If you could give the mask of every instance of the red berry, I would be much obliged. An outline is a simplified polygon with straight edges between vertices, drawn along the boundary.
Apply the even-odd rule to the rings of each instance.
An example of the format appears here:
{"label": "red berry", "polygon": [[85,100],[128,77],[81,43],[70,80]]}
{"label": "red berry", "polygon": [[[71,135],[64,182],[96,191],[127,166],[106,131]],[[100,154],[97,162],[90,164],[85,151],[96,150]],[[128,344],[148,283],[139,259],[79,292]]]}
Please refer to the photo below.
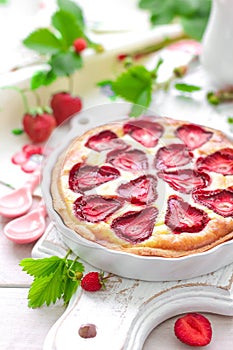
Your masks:
{"label": "red berry", "polygon": [[174,331],[177,338],[182,342],[188,345],[195,346],[204,346],[209,344],[211,340],[212,336],[212,330],[211,325],[208,319],[204,316],[198,313],[190,313],[181,317],[175,322]]}
{"label": "red berry", "polygon": [[76,113],[80,112],[82,108],[82,102],[79,96],[74,97],[70,94],[66,92],[60,92],[53,95],[51,100],[50,103],[55,118],[57,122],[57,125],[59,125],[64,121]]}
{"label": "red berry", "polygon": [[75,52],[79,53],[86,49],[87,48],[87,44],[86,40],[82,38],[79,38],[75,40],[73,44],[73,45]]}
{"label": "red berry", "polygon": [[41,114],[37,114],[34,116],[28,113],[24,115],[23,120],[23,127],[25,132],[33,142],[38,143],[46,141],[49,137],[56,126],[57,124],[55,119],[54,116],[46,113]]}
{"label": "red berry", "polygon": [[82,278],[81,283],[81,287],[85,290],[91,292],[97,291],[101,289],[103,285],[103,281],[102,276],[99,272],[89,272]]}

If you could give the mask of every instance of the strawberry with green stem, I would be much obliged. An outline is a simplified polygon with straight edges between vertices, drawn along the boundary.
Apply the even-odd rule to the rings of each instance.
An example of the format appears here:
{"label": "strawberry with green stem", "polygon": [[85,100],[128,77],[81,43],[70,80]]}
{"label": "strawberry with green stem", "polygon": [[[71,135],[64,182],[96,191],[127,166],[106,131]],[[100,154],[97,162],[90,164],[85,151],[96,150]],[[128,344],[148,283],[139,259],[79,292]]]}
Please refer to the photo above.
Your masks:
{"label": "strawberry with green stem", "polygon": [[[22,120],[23,129],[24,131],[33,143],[41,143],[47,141],[57,124],[55,119],[48,107],[40,107],[40,101],[39,97],[36,93],[37,102],[38,106],[35,108],[29,108],[28,102],[26,97],[25,90],[16,87],[6,86],[1,89],[11,89],[17,91],[20,95],[22,99],[25,111]],[[16,133],[19,134],[19,132]]]}

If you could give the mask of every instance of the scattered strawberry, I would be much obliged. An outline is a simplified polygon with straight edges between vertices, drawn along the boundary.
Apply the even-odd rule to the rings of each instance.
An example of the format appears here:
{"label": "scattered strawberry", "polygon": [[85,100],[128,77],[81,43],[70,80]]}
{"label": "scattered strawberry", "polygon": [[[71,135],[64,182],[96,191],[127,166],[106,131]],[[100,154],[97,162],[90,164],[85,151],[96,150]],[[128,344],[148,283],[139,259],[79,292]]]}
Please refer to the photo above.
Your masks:
{"label": "scattered strawberry", "polygon": [[57,122],[57,125],[59,125],[70,117],[76,113],[80,112],[82,108],[82,102],[80,98],[81,97],[76,96],[76,97],[72,96],[70,93],[66,92],[60,92],[53,95],[50,104],[53,111],[53,114]]}
{"label": "scattered strawberry", "polygon": [[41,112],[43,113],[37,113],[35,116],[29,113],[26,113],[23,117],[23,127],[25,132],[31,140],[35,143],[40,143],[46,141],[49,137],[56,126],[56,121],[53,115],[46,113]]}
{"label": "scattered strawberry", "polygon": [[73,45],[75,52],[79,53],[86,49],[87,47],[87,43],[85,39],[81,38],[77,38],[74,42]]}
{"label": "scattered strawberry", "polygon": [[82,278],[81,283],[81,287],[85,290],[90,292],[94,292],[100,290],[103,286],[104,288],[104,281],[103,276],[101,273],[97,272],[89,272]]}
{"label": "scattered strawberry", "polygon": [[209,344],[211,340],[212,336],[212,330],[211,325],[208,319],[204,316],[198,313],[189,313],[177,319],[175,323],[174,330],[176,337],[182,342],[188,345],[195,346],[204,346]]}

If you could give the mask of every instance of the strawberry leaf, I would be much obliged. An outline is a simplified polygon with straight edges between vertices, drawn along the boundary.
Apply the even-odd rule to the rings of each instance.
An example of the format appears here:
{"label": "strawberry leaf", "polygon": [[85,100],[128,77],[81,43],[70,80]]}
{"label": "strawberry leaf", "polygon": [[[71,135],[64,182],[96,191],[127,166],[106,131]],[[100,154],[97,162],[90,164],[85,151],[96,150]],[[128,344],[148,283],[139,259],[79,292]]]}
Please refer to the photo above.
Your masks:
{"label": "strawberry leaf", "polygon": [[30,86],[32,90],[35,90],[41,86],[46,86],[50,85],[53,81],[55,81],[57,76],[56,75],[53,70],[46,71],[46,70],[44,71],[38,71],[34,73],[32,77],[30,82]]}
{"label": "strawberry leaf", "polygon": [[201,89],[201,87],[193,85],[182,83],[177,83],[174,85],[177,90],[184,92],[193,93],[191,92],[200,91]]}
{"label": "strawberry leaf", "polygon": [[64,281],[63,277],[65,262],[60,260],[60,261],[55,271],[46,276],[40,277],[35,278],[30,288],[28,296],[29,302],[29,306],[33,308],[39,307],[45,304],[48,306],[52,303],[55,303],[59,299],[60,299],[63,293],[64,287]]}
{"label": "strawberry leaf", "polygon": [[64,43],[65,49],[68,49],[73,43],[76,38],[83,37],[84,35],[82,29],[78,24],[74,16],[68,12],[66,12],[62,10],[60,10],[55,13],[52,17],[52,24],[60,33],[62,37]]}
{"label": "strawberry leaf", "polygon": [[76,69],[80,69],[81,68],[83,64],[82,57],[76,53],[74,52],[69,51],[67,52],[62,52],[58,53],[55,55],[51,56],[50,63],[53,73],[58,76],[68,76],[72,74]]}
{"label": "strawberry leaf", "polygon": [[19,128],[14,129],[12,130],[12,134],[16,135],[20,135],[24,133],[24,130]]}
{"label": "strawberry leaf", "polygon": [[45,28],[40,28],[42,29],[38,29],[31,33],[28,37],[23,40],[23,44],[30,49],[34,50],[41,54],[53,54],[58,53],[61,49],[62,51],[62,41],[57,38],[50,30]]}
{"label": "strawberry leaf", "polygon": [[112,89],[117,95],[122,97],[128,101],[137,104],[139,104],[145,107],[148,107],[151,100],[152,86],[153,79],[151,73],[145,67],[141,66],[134,66],[129,68],[126,72],[122,73],[116,80],[112,82]]}
{"label": "strawberry leaf", "polygon": [[36,259],[30,258],[26,258],[22,260],[21,261],[19,265],[23,267],[23,271],[25,271],[30,275],[36,277],[42,277],[50,275],[52,273],[54,273],[61,263],[65,263],[64,259],[60,258],[56,256],[53,256],[49,258]]}
{"label": "strawberry leaf", "polygon": [[85,25],[84,20],[83,14],[81,8],[75,3],[69,0],[57,0],[57,3],[60,9],[74,16],[79,27],[83,30]]}
{"label": "strawberry leaf", "polygon": [[70,279],[66,279],[64,286],[63,299],[65,304],[67,305],[70,300],[72,296],[76,291],[80,284],[80,280],[76,280],[74,281]]}

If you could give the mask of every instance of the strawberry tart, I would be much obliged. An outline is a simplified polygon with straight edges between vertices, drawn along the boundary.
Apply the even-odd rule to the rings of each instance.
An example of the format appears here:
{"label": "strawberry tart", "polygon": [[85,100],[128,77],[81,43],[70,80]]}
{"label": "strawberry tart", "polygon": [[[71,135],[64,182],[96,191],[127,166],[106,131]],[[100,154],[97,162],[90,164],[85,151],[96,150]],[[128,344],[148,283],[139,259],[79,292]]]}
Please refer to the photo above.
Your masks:
{"label": "strawberry tart", "polygon": [[51,190],[54,208],[68,228],[75,232],[83,238],[110,249],[142,256],[154,256],[174,258],[206,251],[233,237],[233,143],[220,131],[188,122],[174,120],[164,117],[145,116],[135,119],[131,118],[94,128],[73,140],[58,159],[53,169]]}

